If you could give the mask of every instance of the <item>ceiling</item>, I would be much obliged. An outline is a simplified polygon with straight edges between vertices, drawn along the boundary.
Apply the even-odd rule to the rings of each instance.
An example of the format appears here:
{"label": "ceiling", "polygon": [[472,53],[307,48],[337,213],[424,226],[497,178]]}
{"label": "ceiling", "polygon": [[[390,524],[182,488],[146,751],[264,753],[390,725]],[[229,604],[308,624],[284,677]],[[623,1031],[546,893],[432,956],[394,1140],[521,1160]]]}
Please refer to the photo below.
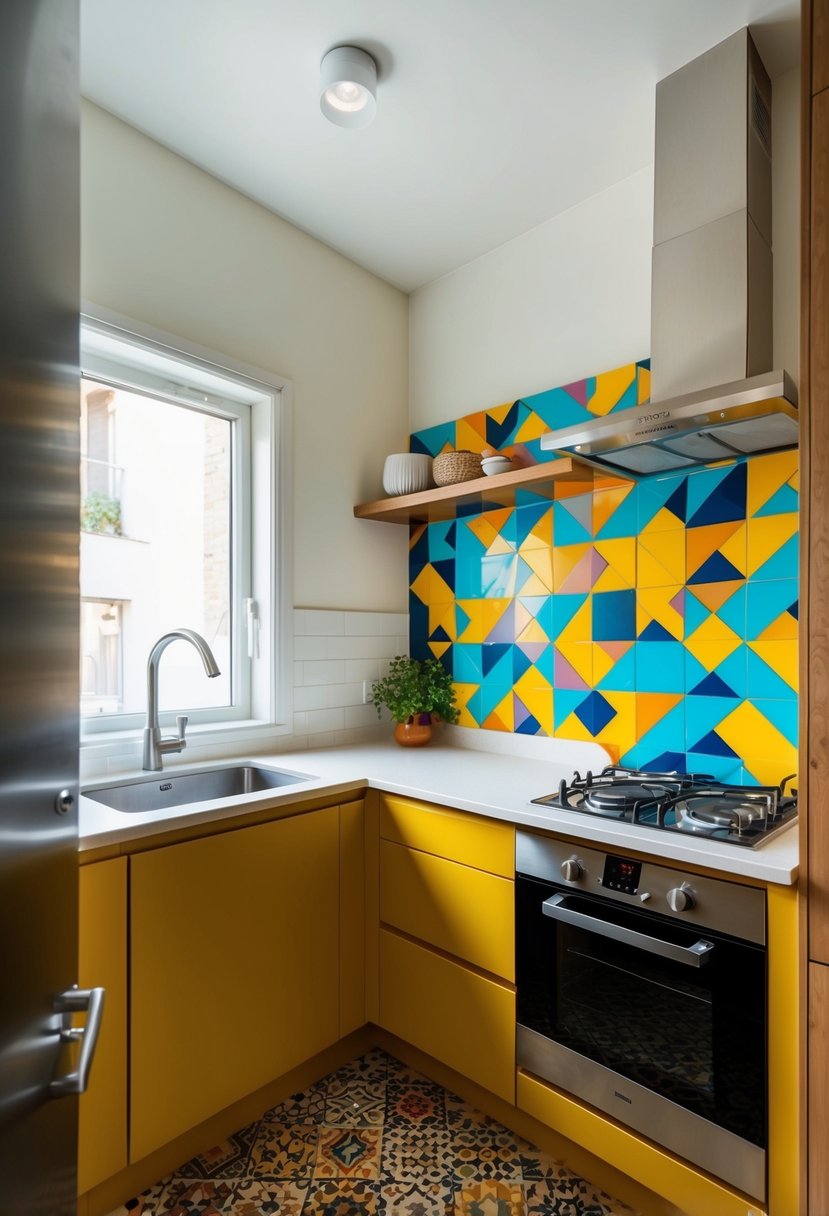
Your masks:
{"label": "ceiling", "polygon": [[[658,80],[745,24],[750,24],[772,78],[797,65],[799,0],[139,0],[82,0],[82,87],[86,97],[406,292],[430,282],[652,163],[654,86]],[[374,123],[361,131],[333,127],[319,112],[319,60],[331,46],[347,43],[367,48],[379,63],[378,110]]]}

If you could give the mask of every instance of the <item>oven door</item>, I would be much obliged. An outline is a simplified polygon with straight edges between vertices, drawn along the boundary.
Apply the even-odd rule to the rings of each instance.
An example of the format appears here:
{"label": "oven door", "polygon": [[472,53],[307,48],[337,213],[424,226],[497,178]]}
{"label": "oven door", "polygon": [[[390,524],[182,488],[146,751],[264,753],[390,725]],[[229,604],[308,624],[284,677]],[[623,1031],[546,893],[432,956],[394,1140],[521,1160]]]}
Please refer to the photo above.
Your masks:
{"label": "oven door", "polygon": [[517,918],[518,1063],[758,1199],[765,1198],[766,1094],[766,969],[764,948],[610,901],[519,875],[516,884]]}

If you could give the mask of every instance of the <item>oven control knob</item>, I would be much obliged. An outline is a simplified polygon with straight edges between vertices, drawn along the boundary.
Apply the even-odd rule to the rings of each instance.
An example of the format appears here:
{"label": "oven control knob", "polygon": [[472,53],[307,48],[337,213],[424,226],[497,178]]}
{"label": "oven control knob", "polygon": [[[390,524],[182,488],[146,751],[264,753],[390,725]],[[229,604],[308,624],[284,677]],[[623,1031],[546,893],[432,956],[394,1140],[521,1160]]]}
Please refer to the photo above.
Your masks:
{"label": "oven control knob", "polygon": [[581,878],[584,872],[583,864],[575,857],[566,860],[561,863],[560,870],[562,876],[566,881],[573,882]]}
{"label": "oven control knob", "polygon": [[695,901],[693,893],[691,889],[687,884],[683,883],[680,887],[672,889],[667,893],[667,902],[672,911],[677,912],[683,912],[693,909],[695,905]]}

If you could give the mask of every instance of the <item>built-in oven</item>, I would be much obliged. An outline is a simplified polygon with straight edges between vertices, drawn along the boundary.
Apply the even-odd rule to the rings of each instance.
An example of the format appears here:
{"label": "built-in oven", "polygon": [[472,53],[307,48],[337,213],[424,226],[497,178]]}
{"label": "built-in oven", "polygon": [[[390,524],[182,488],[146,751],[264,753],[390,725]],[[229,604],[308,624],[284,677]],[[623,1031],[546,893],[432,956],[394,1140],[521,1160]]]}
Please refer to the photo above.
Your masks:
{"label": "built-in oven", "polygon": [[766,1194],[766,964],[765,895],[762,890],[701,876],[527,832],[517,832],[516,890],[518,1065],[579,1098],[762,1202]]}

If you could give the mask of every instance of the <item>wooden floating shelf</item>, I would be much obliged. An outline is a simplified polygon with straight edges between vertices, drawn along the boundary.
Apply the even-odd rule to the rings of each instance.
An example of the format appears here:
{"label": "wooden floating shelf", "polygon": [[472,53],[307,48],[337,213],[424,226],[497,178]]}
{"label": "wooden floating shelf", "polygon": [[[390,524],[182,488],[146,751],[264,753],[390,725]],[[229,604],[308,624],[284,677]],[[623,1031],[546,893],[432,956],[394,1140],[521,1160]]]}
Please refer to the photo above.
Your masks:
{"label": "wooden floating shelf", "polygon": [[592,484],[592,470],[566,457],[488,477],[484,476],[473,480],[412,494],[398,496],[361,504],[353,507],[356,518],[403,524],[453,519],[459,507],[471,505],[485,508],[514,506],[516,491],[527,490],[550,498],[554,497],[556,484],[563,481],[583,483],[586,491]]}

